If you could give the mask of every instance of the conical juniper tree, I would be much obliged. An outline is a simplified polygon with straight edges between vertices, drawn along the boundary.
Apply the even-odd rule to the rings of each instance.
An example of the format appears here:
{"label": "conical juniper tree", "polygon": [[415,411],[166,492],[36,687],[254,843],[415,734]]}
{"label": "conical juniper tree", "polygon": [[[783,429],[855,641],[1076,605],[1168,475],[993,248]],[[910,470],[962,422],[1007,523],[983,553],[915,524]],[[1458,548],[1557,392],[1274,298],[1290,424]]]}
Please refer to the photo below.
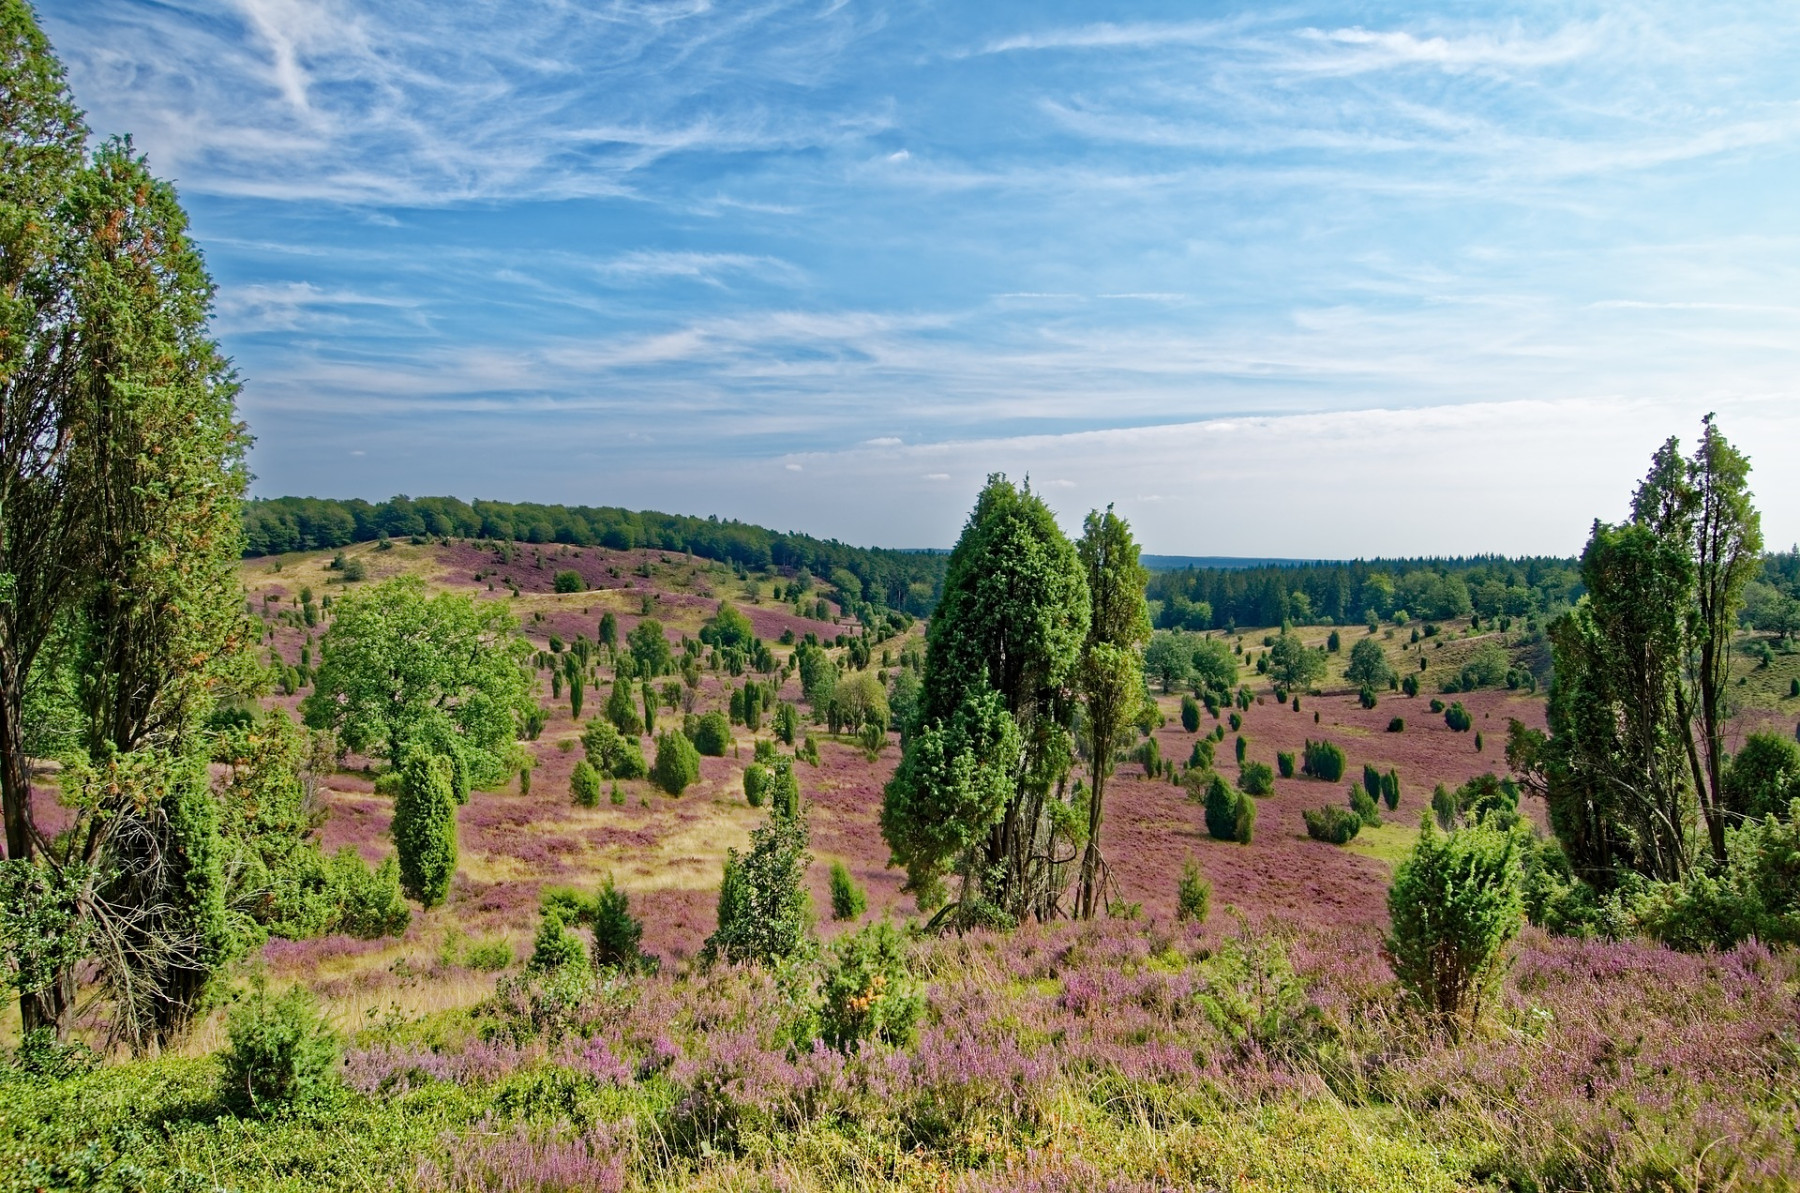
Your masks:
{"label": "conical juniper tree", "polygon": [[[235,416],[236,380],[208,333],[212,286],[172,188],[153,177],[125,141],[111,141],[83,161],[85,133],[63,87],[61,74],[25,3],[0,4],[0,212],[0,736],[0,793],[7,833],[6,948],[34,956],[30,982],[19,982],[24,1029],[67,1033],[73,1012],[75,963],[91,955],[114,1002],[116,1036],[138,1047],[179,1033],[232,945],[225,927],[217,826],[203,772],[189,756],[191,731],[215,698],[247,680],[244,622],[237,609],[245,435]],[[40,832],[30,809],[31,757],[62,759],[78,824],[52,837]]]}
{"label": "conical juniper tree", "polygon": [[882,824],[894,861],[908,869],[908,888],[930,903],[951,873],[959,874],[958,918],[1015,920],[1054,911],[1068,863],[1074,861],[1066,795],[1078,666],[1089,623],[1089,595],[1080,560],[1040,497],[996,474],[990,477],[948,562],[942,598],[930,624],[919,712],[899,768],[884,794]]}
{"label": "conical juniper tree", "polygon": [[1090,789],[1087,830],[1075,902],[1075,916],[1092,919],[1101,895],[1101,832],[1106,779],[1110,776],[1118,737],[1132,725],[1143,696],[1142,644],[1150,637],[1150,623],[1144,594],[1149,575],[1139,563],[1139,549],[1126,522],[1116,516],[1110,504],[1104,513],[1092,510],[1085,519],[1083,537],[1075,544],[1089,591],[1091,616],[1079,670],[1079,685],[1084,708],[1090,767]]}

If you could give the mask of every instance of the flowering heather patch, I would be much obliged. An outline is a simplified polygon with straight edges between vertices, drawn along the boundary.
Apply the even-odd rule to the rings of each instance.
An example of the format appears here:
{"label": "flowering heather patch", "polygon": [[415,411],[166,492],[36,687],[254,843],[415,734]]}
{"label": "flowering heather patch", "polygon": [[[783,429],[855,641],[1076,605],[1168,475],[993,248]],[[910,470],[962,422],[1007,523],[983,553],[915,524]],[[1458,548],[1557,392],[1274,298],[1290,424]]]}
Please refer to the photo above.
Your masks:
{"label": "flowering heather patch", "polygon": [[538,1133],[523,1125],[504,1130],[486,1123],[452,1141],[445,1162],[424,1161],[419,1167],[414,1186],[424,1193],[617,1193],[625,1187],[625,1158],[614,1130],[601,1125],[569,1138]]}

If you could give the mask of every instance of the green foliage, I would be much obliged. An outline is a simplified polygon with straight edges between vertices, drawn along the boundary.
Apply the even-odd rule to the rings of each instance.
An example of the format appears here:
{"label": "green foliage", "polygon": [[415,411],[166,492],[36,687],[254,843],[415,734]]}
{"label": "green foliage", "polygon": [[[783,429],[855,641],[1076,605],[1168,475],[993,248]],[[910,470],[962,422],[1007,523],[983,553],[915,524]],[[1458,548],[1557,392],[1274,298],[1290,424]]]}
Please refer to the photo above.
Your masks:
{"label": "green foliage", "polygon": [[929,899],[939,891],[942,878],[965,852],[977,846],[1003,812],[1013,793],[1013,767],[1020,751],[1019,730],[998,693],[988,691],[972,699],[945,723],[927,723],[910,736],[895,775],[885,788],[880,822],[895,863],[907,868],[907,889]]}
{"label": "green foliage", "polygon": [[1379,778],[1379,791],[1382,799],[1390,811],[1396,810],[1400,797],[1400,784],[1397,771],[1390,769]]}
{"label": "green foliage", "polygon": [[1444,712],[1445,721],[1449,728],[1457,732],[1466,732],[1473,727],[1473,717],[1460,702],[1454,702]]}
{"label": "green foliage", "polygon": [[1800,945],[1800,799],[1789,805],[1787,819],[1772,815],[1727,832],[1728,863],[1718,874],[1697,869],[1677,883],[1650,883],[1627,892],[1623,907],[1635,927],[1658,941],[1682,951],[1729,950],[1745,939],[1755,939],[1767,945]]}
{"label": "green foliage", "polygon": [[401,935],[410,923],[411,913],[404,901],[397,858],[390,855],[372,870],[352,845],[340,847],[327,864],[327,888],[331,908],[323,931],[342,933],[363,939]]}
{"label": "green foliage", "polygon": [[644,733],[644,726],[633,698],[632,685],[628,679],[615,678],[603,715],[620,736],[634,741]]}
{"label": "green foliage", "polygon": [[1364,688],[1376,688],[1385,686],[1393,675],[1393,670],[1379,641],[1371,636],[1359,640],[1352,646],[1345,676],[1349,682]]}
{"label": "green foliage", "polygon": [[1374,827],[1382,824],[1376,799],[1360,784],[1353,784],[1350,789],[1348,802],[1351,810],[1358,818],[1364,827]]}
{"label": "green foliage", "polygon": [[610,719],[595,719],[588,724],[581,737],[586,761],[597,771],[599,778],[628,779],[644,778],[649,772],[636,739],[623,736]]}
{"label": "green foliage", "polygon": [[1214,774],[1208,784],[1204,808],[1205,823],[1209,833],[1215,839],[1249,843],[1255,816],[1255,806],[1251,797],[1232,790],[1221,776]]}
{"label": "green foliage", "polygon": [[866,893],[856,882],[842,861],[834,861],[830,871],[829,884],[833,920],[841,921],[858,919],[865,913],[867,900]]}
{"label": "green foliage", "polygon": [[1292,778],[1295,773],[1295,753],[1290,751],[1277,751],[1277,765],[1282,778]]}
{"label": "green foliage", "polygon": [[697,719],[692,740],[698,754],[722,758],[732,746],[734,739],[729,718],[723,712],[713,711],[702,715]]}
{"label": "green foliage", "polygon": [[759,763],[753,763],[744,770],[742,784],[747,803],[752,807],[762,807],[771,777],[770,770]]}
{"label": "green foliage", "polygon": [[1446,685],[1446,692],[1468,692],[1502,684],[1510,667],[1510,662],[1505,651],[1498,643],[1488,641],[1482,643],[1460,670],[1454,682]]}
{"label": "green foliage", "polygon": [[1187,680],[1192,652],[1184,634],[1160,632],[1153,636],[1143,653],[1143,669],[1148,677],[1160,684],[1162,691],[1166,694]]}
{"label": "green foliage", "polygon": [[1190,733],[1197,733],[1199,728],[1201,711],[1199,703],[1190,695],[1184,695],[1181,702],[1180,719],[1184,730]]}
{"label": "green foliage", "polygon": [[718,925],[701,952],[704,964],[719,960],[734,963],[774,964],[811,950],[811,911],[803,879],[812,859],[807,850],[809,833],[803,814],[783,815],[777,807],[767,822],[752,831],[749,850],[741,855],[734,849],[727,851],[718,903]]}
{"label": "green foliage", "polygon": [[1371,764],[1365,763],[1362,769],[1362,787],[1373,797],[1379,797],[1382,788],[1380,770]]}
{"label": "green foliage", "polygon": [[587,919],[593,936],[592,962],[596,967],[629,970],[652,968],[655,963],[654,958],[646,956],[641,949],[643,926],[630,912],[628,894],[617,888],[610,873],[594,897]]}
{"label": "green foliage", "polygon": [[633,662],[635,673],[643,677],[653,677],[665,674],[672,668],[673,656],[661,622],[645,616],[627,635],[627,646]]}
{"label": "green foliage", "polygon": [[261,987],[232,1011],[227,1020],[228,1045],[221,1055],[221,1095],[226,1105],[241,1115],[264,1116],[319,1100],[336,1088],[339,1041],[319,1012],[311,993],[297,984],[273,999]]}
{"label": "green foliage", "polygon": [[776,739],[791,747],[794,743],[800,722],[798,710],[794,705],[783,702],[777,705],[771,720],[771,729]]}
{"label": "green foliage", "polygon": [[1347,763],[1344,751],[1334,743],[1325,740],[1315,741],[1308,739],[1304,743],[1302,757],[1302,772],[1315,779],[1327,782],[1336,782],[1342,779]]}
{"label": "green foliage", "polygon": [[1322,652],[1306,647],[1299,636],[1284,628],[1270,648],[1268,657],[1270,674],[1278,685],[1289,690],[1304,691],[1325,674],[1325,656]]}
{"label": "green foliage", "polygon": [[1252,760],[1241,764],[1237,782],[1238,788],[1246,794],[1254,796],[1267,796],[1273,791],[1274,771],[1267,763]]}
{"label": "green foliage", "polygon": [[346,747],[398,761],[408,743],[421,743],[462,760],[475,787],[498,783],[511,769],[514,743],[527,701],[527,676],[521,665],[530,648],[516,635],[516,621],[503,605],[448,592],[429,598],[417,577],[400,577],[343,598],[334,605],[334,620],[321,641],[321,660],[312,694],[301,704],[308,726],[334,729]]}
{"label": "green foliage", "polygon": [[447,894],[457,863],[456,810],[448,759],[417,750],[405,756],[401,762],[402,788],[396,800],[392,828],[398,854],[401,883],[406,893],[428,908],[438,905]]}
{"label": "green foliage", "polygon": [[1252,1055],[1282,1055],[1294,1051],[1313,1034],[1316,1011],[1307,1004],[1305,984],[1294,971],[1282,941],[1272,937],[1252,938],[1247,930],[1223,940],[1207,966],[1204,990],[1198,1001],[1216,1030],[1243,1052]]}
{"label": "green foliage", "polygon": [[699,777],[700,754],[694,744],[681,731],[671,730],[658,735],[656,758],[649,777],[660,789],[673,796],[678,796]]}
{"label": "green foliage", "polygon": [[1329,653],[1338,653],[1341,648],[1341,638],[1339,632],[1334,629],[1329,632],[1326,650]]}
{"label": "green foliage", "polygon": [[1390,733],[1400,733],[1405,731],[1405,718],[1398,716],[1391,718],[1387,726],[1386,731]]}
{"label": "green foliage", "polygon": [[821,1034],[829,1046],[852,1053],[863,1040],[899,1047],[911,1045],[925,1005],[925,993],[909,972],[905,937],[885,919],[838,938],[827,951],[818,991]]}
{"label": "green foliage", "polygon": [[699,633],[699,641],[716,648],[735,649],[747,653],[751,650],[754,639],[754,630],[749,618],[727,601],[722,600],[716,614],[703,625]]}
{"label": "green foliage", "polygon": [[1197,863],[1191,858],[1185,862],[1178,884],[1177,895],[1177,920],[1203,924],[1207,921],[1210,908],[1211,884],[1204,877]]}
{"label": "green foliage", "polygon": [[1189,660],[1191,677],[1197,696],[1213,695],[1216,699],[1231,691],[1238,681],[1238,664],[1230,646],[1224,638],[1202,638],[1195,642]]}
{"label": "green foliage", "polygon": [[576,763],[571,774],[570,785],[572,801],[579,806],[589,808],[597,807],[599,803],[601,782],[601,774],[595,766],[584,758]]}
{"label": "green foliage", "polygon": [[1750,733],[1726,770],[1724,780],[1726,807],[1737,816],[1759,818],[1784,813],[1792,800],[1800,799],[1800,745],[1779,734],[1760,731]]}
{"label": "green foliage", "polygon": [[1372,688],[1365,686],[1359,690],[1358,697],[1360,706],[1365,710],[1375,708],[1378,703],[1378,695]]}
{"label": "green foliage", "polygon": [[526,964],[526,972],[534,974],[552,973],[568,967],[586,967],[588,960],[587,952],[579,938],[569,931],[564,908],[548,905],[542,910],[532,952]]}
{"label": "green foliage", "polygon": [[1401,689],[1405,696],[1412,698],[1417,697],[1419,690],[1419,682],[1416,674],[1408,673],[1401,681]]}
{"label": "green foliage", "polygon": [[[1047,793],[1067,761],[1071,708],[1065,694],[1076,683],[1092,613],[1083,563],[1040,498],[996,475],[988,480],[948,562],[942,598],[928,628],[920,730],[909,733],[904,757],[884,793],[882,827],[896,862],[907,866],[913,891],[933,891],[966,851],[978,853],[985,897],[1013,918],[1042,893],[1036,886],[1044,877],[1030,850],[1015,849],[989,831],[1011,808],[1049,818]],[[1026,826],[1026,838],[1051,831],[1047,822]]]}
{"label": "green foliage", "polygon": [[1215,760],[1216,748],[1211,737],[1204,737],[1194,741],[1187,764],[1190,769],[1211,770]]}
{"label": "green foliage", "polygon": [[1503,975],[1505,949],[1523,922],[1523,882],[1520,840],[1515,833],[1482,826],[1442,834],[1426,819],[1410,857],[1397,868],[1387,901],[1393,927],[1385,946],[1397,978],[1429,1013],[1454,1028],[1477,1021]]}
{"label": "green foliage", "polygon": [[570,569],[558,571],[555,575],[553,581],[553,588],[556,593],[563,594],[579,593],[586,590],[586,583],[578,571]]}
{"label": "green foliage", "polygon": [[1364,823],[1362,817],[1352,809],[1330,805],[1319,808],[1304,810],[1302,815],[1310,838],[1338,845],[1346,844],[1357,835]]}

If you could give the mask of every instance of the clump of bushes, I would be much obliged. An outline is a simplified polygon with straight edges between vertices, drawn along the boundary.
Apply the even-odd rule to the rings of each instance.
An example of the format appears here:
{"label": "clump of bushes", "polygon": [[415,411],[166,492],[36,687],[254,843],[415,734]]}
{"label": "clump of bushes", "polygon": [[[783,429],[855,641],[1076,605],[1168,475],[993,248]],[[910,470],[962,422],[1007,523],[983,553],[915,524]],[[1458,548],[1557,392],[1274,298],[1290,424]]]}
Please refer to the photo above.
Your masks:
{"label": "clump of bushes", "polygon": [[1282,778],[1293,778],[1295,771],[1295,754],[1291,752],[1277,752],[1277,765]]}
{"label": "clump of bushes", "polygon": [[1303,811],[1303,818],[1310,838],[1338,845],[1344,845],[1354,838],[1363,826],[1362,818],[1349,808],[1328,805]]}
{"label": "clump of bushes", "polygon": [[1359,705],[1366,710],[1371,710],[1377,707],[1378,699],[1375,690],[1366,685],[1359,689]]}
{"label": "clump of bushes", "polygon": [[774,964],[811,948],[811,913],[803,879],[811,860],[807,824],[797,808],[789,813],[782,808],[778,770],[777,795],[768,821],[752,831],[749,849],[741,856],[734,848],[727,853],[718,900],[717,928],[705,943],[701,956],[704,964],[718,961]]}
{"label": "clump of bushes", "polygon": [[1191,769],[1210,770],[1215,762],[1215,745],[1212,739],[1208,736],[1195,741],[1186,766]]}
{"label": "clump of bushes", "polygon": [[1473,717],[1459,701],[1450,705],[1444,712],[1445,721],[1448,727],[1456,732],[1465,732],[1471,729],[1473,725]]}
{"label": "clump of bushes", "polygon": [[1246,794],[1254,796],[1266,796],[1273,791],[1274,771],[1267,763],[1253,760],[1244,762],[1241,766],[1237,780],[1237,787]]}
{"label": "clump of bushes", "polygon": [[1255,803],[1248,795],[1232,790],[1221,776],[1214,774],[1209,783],[1204,806],[1204,818],[1209,834],[1216,839],[1249,844],[1252,837],[1255,815]]}
{"label": "clump of bushes", "polygon": [[1393,926],[1384,947],[1398,979],[1431,1016],[1454,1031],[1478,1020],[1504,973],[1505,949],[1523,924],[1523,882],[1520,835],[1483,825],[1443,835],[1426,819],[1411,855],[1397,868],[1387,901]]}
{"label": "clump of bushes", "polygon": [[1210,907],[1211,884],[1204,877],[1197,863],[1191,858],[1186,861],[1178,883],[1177,896],[1177,919],[1204,924],[1208,916]]}
{"label": "clump of bushes", "polygon": [[657,755],[649,777],[658,787],[671,796],[678,796],[698,778],[700,753],[694,744],[680,731],[666,731],[657,735]]}
{"label": "clump of bushes", "polygon": [[555,575],[553,581],[553,590],[559,594],[567,594],[580,593],[586,589],[586,584],[580,573],[572,569],[558,571]]}
{"label": "clump of bushes", "polygon": [[631,737],[624,736],[611,720],[596,719],[588,725],[581,738],[586,760],[602,778],[621,779],[637,779],[645,777],[648,769],[637,741]]}
{"label": "clump of bushes", "polygon": [[320,1099],[337,1084],[338,1038],[323,1018],[311,993],[297,984],[275,998],[259,987],[247,1000],[234,1008],[227,1020],[228,1045],[222,1055],[222,1098],[235,1113],[262,1116]]}
{"label": "clump of bushes", "polygon": [[1328,741],[1314,741],[1308,738],[1303,746],[1302,772],[1315,779],[1328,782],[1336,782],[1342,779],[1347,762],[1345,753],[1339,746]]}
{"label": "clump of bushes", "polygon": [[1353,784],[1349,791],[1349,805],[1352,812],[1357,816],[1364,827],[1375,827],[1381,824],[1378,806],[1373,796],[1360,784]]}

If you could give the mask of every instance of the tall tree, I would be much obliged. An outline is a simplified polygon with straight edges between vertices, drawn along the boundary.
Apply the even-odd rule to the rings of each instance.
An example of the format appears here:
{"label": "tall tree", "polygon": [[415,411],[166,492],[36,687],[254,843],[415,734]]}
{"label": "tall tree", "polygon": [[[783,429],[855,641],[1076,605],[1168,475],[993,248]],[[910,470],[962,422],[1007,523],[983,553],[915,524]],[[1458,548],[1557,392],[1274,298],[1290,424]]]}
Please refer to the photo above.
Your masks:
{"label": "tall tree", "polygon": [[516,621],[503,605],[446,592],[431,598],[417,577],[398,577],[359,593],[347,594],[336,601],[334,622],[321,641],[321,663],[302,709],[309,727],[334,729],[349,749],[383,755],[397,765],[412,742],[460,760],[474,786],[490,785],[511,773],[519,721],[524,712],[529,680],[522,664],[530,649],[516,633]]}
{"label": "tall tree", "polygon": [[1083,536],[1076,545],[1090,597],[1089,630],[1080,661],[1079,684],[1085,708],[1090,760],[1090,792],[1087,839],[1082,859],[1075,904],[1077,918],[1093,918],[1100,895],[1101,833],[1106,778],[1111,774],[1119,731],[1130,723],[1143,698],[1142,667],[1138,653],[1151,632],[1144,592],[1149,573],[1139,563],[1139,549],[1126,522],[1115,515],[1110,504],[1104,513],[1092,510],[1085,519]]}
{"label": "tall tree", "polygon": [[[1058,895],[1057,878],[1068,861],[1055,853],[1068,806],[1063,788],[1068,773],[1077,666],[1088,628],[1089,599],[1080,561],[1041,498],[998,475],[990,477],[949,559],[942,599],[928,629],[919,732],[908,732],[907,753],[884,795],[883,827],[896,861],[908,865],[911,888],[926,892],[953,867],[963,874],[960,908],[965,917],[991,908],[1004,918],[1050,914]],[[996,709],[1003,709],[1014,725],[1004,732],[991,720]],[[1003,758],[996,747],[1015,751]]]}
{"label": "tall tree", "polygon": [[1710,413],[1704,420],[1701,440],[1689,464],[1689,483],[1694,492],[1693,538],[1694,596],[1689,632],[1695,641],[1691,657],[1691,675],[1700,749],[1705,765],[1705,783],[1698,783],[1713,856],[1719,865],[1726,863],[1726,821],[1729,807],[1724,778],[1727,753],[1724,736],[1731,668],[1731,637],[1743,607],[1745,588],[1760,568],[1763,543],[1759,514],[1752,504],[1748,486],[1749,460],[1722,437]]}
{"label": "tall tree", "polygon": [[[27,5],[0,0],[0,334],[0,786],[7,831],[9,922],[34,922],[37,939],[7,945],[56,962],[15,969],[24,1028],[67,1032],[73,1011],[75,962],[92,954],[114,999],[116,1032],[137,1047],[180,1032],[228,950],[216,820],[203,766],[192,757],[188,731],[217,694],[249,679],[233,564],[241,552],[244,431],[235,420],[235,380],[207,331],[212,287],[172,188],[154,178],[126,142],[110,142],[82,164],[82,130]],[[31,807],[32,757],[59,755],[77,825],[49,838],[38,830]]]}

